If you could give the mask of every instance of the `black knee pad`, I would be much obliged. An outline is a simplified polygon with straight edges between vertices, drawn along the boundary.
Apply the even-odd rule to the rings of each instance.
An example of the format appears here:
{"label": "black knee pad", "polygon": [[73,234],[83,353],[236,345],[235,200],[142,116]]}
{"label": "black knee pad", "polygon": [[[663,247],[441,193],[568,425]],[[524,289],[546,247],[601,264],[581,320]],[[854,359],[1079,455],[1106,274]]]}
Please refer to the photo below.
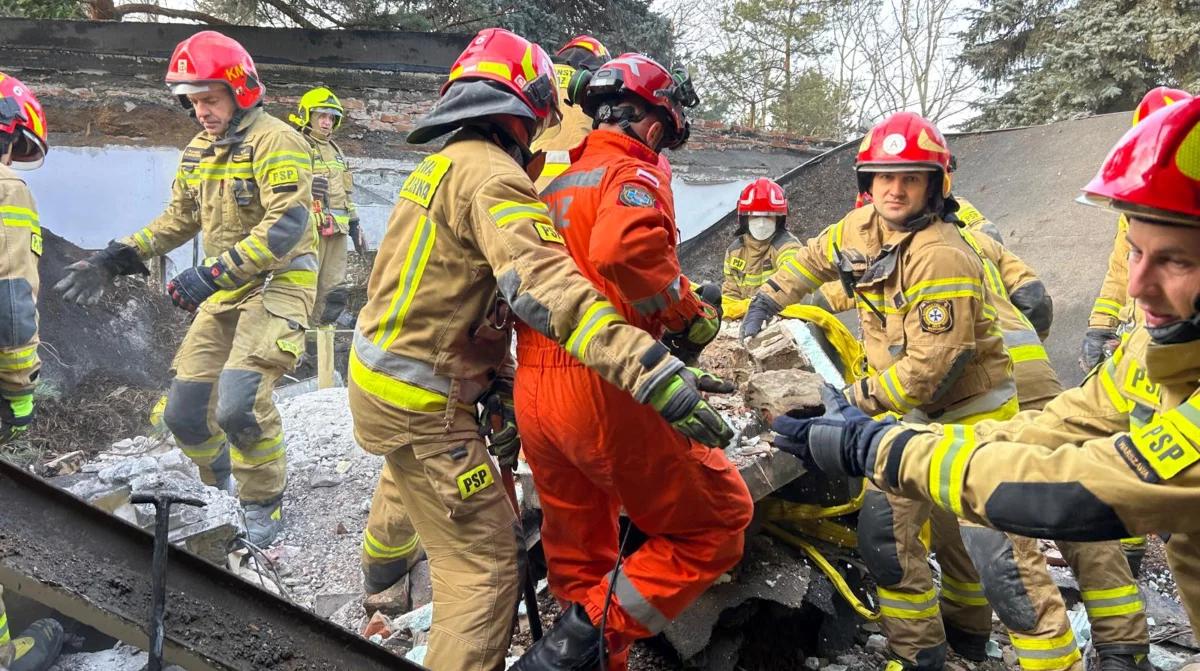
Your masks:
{"label": "black knee pad", "polygon": [[966,526],[961,529],[962,540],[972,561],[980,575],[985,596],[999,618],[1009,629],[1020,632],[1032,630],[1037,624],[1036,610],[1022,580],[1015,557],[1012,542],[1004,533],[988,528]]}
{"label": "black knee pad", "polygon": [[262,373],[255,371],[236,369],[226,369],[220,375],[218,384],[217,423],[235,445],[245,445],[261,439],[262,431],[256,420],[254,409],[258,388],[262,381]]}
{"label": "black knee pad", "polygon": [[163,412],[163,421],[177,440],[186,445],[199,445],[213,437],[207,423],[209,401],[213,385],[211,382],[188,381],[176,378],[172,381],[168,394],[167,404]]}
{"label": "black knee pad", "polygon": [[858,527],[859,551],[867,567],[879,585],[887,587],[899,583],[903,577],[903,570],[899,559],[893,524],[893,511],[884,493],[869,489],[865,494],[863,505],[859,514]]}

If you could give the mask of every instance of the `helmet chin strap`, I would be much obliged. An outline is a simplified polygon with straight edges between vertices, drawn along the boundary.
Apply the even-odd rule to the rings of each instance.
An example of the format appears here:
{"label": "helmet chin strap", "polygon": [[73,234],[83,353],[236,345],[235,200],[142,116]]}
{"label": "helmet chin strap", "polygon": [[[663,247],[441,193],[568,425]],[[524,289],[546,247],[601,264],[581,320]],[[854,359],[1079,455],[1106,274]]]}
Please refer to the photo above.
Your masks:
{"label": "helmet chin strap", "polygon": [[1147,326],[1147,331],[1154,343],[1163,345],[1182,344],[1200,339],[1200,295],[1194,302],[1194,312],[1191,317],[1160,327],[1152,328]]}

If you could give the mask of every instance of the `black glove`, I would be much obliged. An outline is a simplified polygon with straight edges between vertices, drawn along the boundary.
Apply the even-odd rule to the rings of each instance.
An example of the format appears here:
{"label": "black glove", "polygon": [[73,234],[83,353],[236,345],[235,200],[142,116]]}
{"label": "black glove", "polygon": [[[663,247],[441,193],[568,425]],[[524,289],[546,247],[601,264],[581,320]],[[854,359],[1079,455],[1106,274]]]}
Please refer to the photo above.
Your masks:
{"label": "black glove", "polygon": [[703,312],[687,324],[682,331],[665,333],[661,341],[672,354],[690,366],[698,364],[699,355],[707,344],[711,343],[719,333],[723,315],[721,288],[713,283],[692,287],[702,304]]}
{"label": "black glove", "polygon": [[349,236],[356,252],[361,255],[367,251],[365,237],[361,228],[360,221],[356,216],[349,220],[348,226]]}
{"label": "black glove", "polygon": [[521,442],[516,422],[513,394],[513,384],[511,380],[500,378],[493,382],[492,386],[480,399],[481,408],[478,416],[479,434],[488,439],[489,450],[497,459],[501,466],[510,469],[516,469]]}
{"label": "black glove", "polygon": [[707,403],[700,392],[731,393],[735,389],[734,385],[697,368],[684,368],[662,381],[650,394],[648,402],[668,422],[679,432],[696,441],[712,447],[724,447],[732,440],[734,433],[722,416]]}
{"label": "black glove", "polygon": [[313,175],[311,189],[313,200],[322,200],[328,195],[329,183],[328,178],[324,175]]}
{"label": "black glove", "polygon": [[894,419],[874,420],[846,400],[841,391],[827,383],[820,391],[826,412],[818,417],[797,417],[790,414],[776,418],[772,423],[772,430],[778,435],[773,442],[776,447],[796,456],[811,470],[818,470],[832,475],[839,474],[860,477],[873,469],[874,447],[887,429],[898,424]]}
{"label": "black glove", "polygon": [[741,326],[740,335],[741,339],[745,340],[758,334],[769,319],[777,315],[783,309],[775,301],[764,295],[758,294],[751,300]]}
{"label": "black glove", "polygon": [[1086,330],[1084,338],[1081,344],[1081,354],[1079,360],[1079,365],[1085,373],[1089,372],[1105,359],[1112,354],[1120,340],[1115,329],[1097,328],[1090,328]]}
{"label": "black glove", "polygon": [[25,433],[34,419],[35,413],[34,399],[32,392],[11,397],[0,398],[0,445],[5,444]]}
{"label": "black glove", "polygon": [[149,271],[139,257],[135,248],[112,240],[105,249],[91,254],[87,258],[66,267],[66,275],[54,286],[54,290],[60,293],[65,301],[74,302],[80,305],[95,305],[115,276],[135,274],[149,275]]}
{"label": "black glove", "polygon": [[228,289],[236,287],[236,283],[220,261],[211,258],[205,260],[200,266],[188,268],[174,277],[166,286],[166,291],[176,306],[189,312],[193,312],[209,297],[222,288]]}

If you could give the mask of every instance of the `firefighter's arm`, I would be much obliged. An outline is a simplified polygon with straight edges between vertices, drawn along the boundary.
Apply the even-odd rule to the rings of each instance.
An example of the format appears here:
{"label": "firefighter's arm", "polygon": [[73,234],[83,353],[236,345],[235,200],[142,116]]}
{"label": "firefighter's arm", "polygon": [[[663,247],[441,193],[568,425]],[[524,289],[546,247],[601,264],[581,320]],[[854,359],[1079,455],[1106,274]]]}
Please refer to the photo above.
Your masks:
{"label": "firefighter's arm", "polygon": [[[894,429],[884,436],[875,459],[872,480],[887,492],[928,501],[967,519],[1030,537],[1084,541],[1112,540],[1153,531],[1200,532],[1200,517],[1180,513],[1200,506],[1200,442],[1195,442],[1200,428],[1185,420],[1177,409],[1167,421],[1154,422],[1137,431],[1098,438],[1079,444],[1057,445],[985,439],[972,427],[953,425]],[[1191,414],[1200,409],[1196,397],[1187,405]],[[1007,423],[1025,421],[1025,412]]]}
{"label": "firefighter's arm", "polygon": [[484,182],[472,198],[463,236],[474,239],[491,267],[500,291],[514,313],[531,327],[564,347],[570,354],[615,385],[645,402],[657,385],[684,366],[647,333],[626,323],[612,304],[606,300],[578,270],[552,220],[546,205],[539,200],[527,179],[517,175],[499,175]]}
{"label": "firefighter's arm", "polygon": [[6,298],[0,316],[0,323],[5,325],[0,342],[0,394],[7,398],[31,394],[40,366],[38,351],[38,317],[36,309],[36,299],[38,284],[38,259],[42,250],[42,239],[38,214],[31,193],[23,181],[13,179],[0,181],[0,222],[2,226],[2,252],[0,256],[0,291]]}
{"label": "firefighter's arm", "polygon": [[588,254],[596,270],[615,287],[621,299],[629,303],[641,316],[661,316],[669,329],[678,330],[693,318],[701,314],[701,305],[681,271],[675,251],[675,225],[664,212],[658,187],[644,171],[623,171],[606,183],[597,211],[596,224],[591,236]]}
{"label": "firefighter's arm", "polygon": [[1128,221],[1122,214],[1118,223],[1117,231],[1109,258],[1107,270],[1099,293],[1092,308],[1088,323],[1089,328],[1108,329],[1116,329],[1121,323],[1119,313],[1128,300],[1127,292],[1129,243],[1127,239]]}
{"label": "firefighter's arm", "polygon": [[219,261],[232,280],[231,286],[243,285],[261,273],[279,268],[297,246],[306,240],[310,242],[313,234],[309,219],[309,211],[312,201],[312,156],[309,146],[300,134],[292,132],[277,132],[266,135],[255,147],[252,168],[258,187],[258,198],[265,212],[262,218],[244,238],[220,255]]}
{"label": "firefighter's arm", "polygon": [[185,164],[181,162],[172,185],[170,201],[162,213],[149,224],[131,235],[120,239],[117,242],[135,249],[139,258],[143,261],[166,254],[194,237],[201,229],[197,202],[193,196],[194,190],[198,188],[201,178],[197,173],[185,169]]}
{"label": "firefighter's arm", "polygon": [[[905,290],[905,306],[887,313],[889,342],[902,345],[899,357],[889,366],[854,383],[849,391],[851,402],[869,415],[893,412],[903,415],[914,409],[936,402],[955,385],[966,364],[975,356],[975,322],[984,305],[981,261],[968,251],[946,245],[930,245],[914,252],[909,261],[909,270],[915,281]],[[883,297],[869,297],[878,305],[884,306]]]}
{"label": "firefighter's arm", "polygon": [[955,197],[960,206],[956,213],[957,218],[968,231],[981,233],[999,244],[1003,245],[1003,237],[998,227],[985,216],[967,200],[960,197]]}
{"label": "firefighter's arm", "polygon": [[816,292],[812,296],[811,300],[812,304],[835,314],[855,309],[855,301],[846,294],[844,287],[838,282],[827,282]]}
{"label": "firefighter's arm", "polygon": [[1013,305],[1026,317],[1042,339],[1047,337],[1053,321],[1053,301],[1044,284],[1031,267],[1009,249],[987,236],[970,230],[972,238],[985,257],[993,263],[998,270],[1004,289]]}
{"label": "firefighter's arm", "polygon": [[741,259],[735,254],[733,249],[728,249],[725,255],[723,266],[722,295],[732,298],[742,298],[742,293],[741,288],[737,282],[735,273],[737,269],[734,267]]}
{"label": "firefighter's arm", "polygon": [[837,262],[832,243],[832,232],[837,225],[828,227],[816,237],[794,248],[794,253],[781,260],[774,275],[764,283],[757,295],[764,296],[781,308],[799,301],[825,283],[838,279]]}
{"label": "firefighter's arm", "polygon": [[350,218],[353,219],[358,219],[357,209],[353,201],[353,193],[354,189],[353,178],[348,164],[343,156],[343,162],[346,167],[341,176],[343,180],[346,203],[346,208]]}

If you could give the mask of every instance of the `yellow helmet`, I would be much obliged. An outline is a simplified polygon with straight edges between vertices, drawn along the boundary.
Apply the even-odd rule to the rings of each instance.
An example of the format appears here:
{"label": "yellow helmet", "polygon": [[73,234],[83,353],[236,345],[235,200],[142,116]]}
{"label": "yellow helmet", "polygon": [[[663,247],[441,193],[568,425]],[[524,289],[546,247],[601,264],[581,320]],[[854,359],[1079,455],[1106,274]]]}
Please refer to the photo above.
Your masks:
{"label": "yellow helmet", "polygon": [[309,125],[312,113],[317,111],[333,113],[335,117],[333,129],[339,128],[345,113],[344,109],[336,95],[329,89],[325,87],[318,87],[310,90],[303,95],[299,101],[296,113],[289,115],[289,120],[302,129]]}

